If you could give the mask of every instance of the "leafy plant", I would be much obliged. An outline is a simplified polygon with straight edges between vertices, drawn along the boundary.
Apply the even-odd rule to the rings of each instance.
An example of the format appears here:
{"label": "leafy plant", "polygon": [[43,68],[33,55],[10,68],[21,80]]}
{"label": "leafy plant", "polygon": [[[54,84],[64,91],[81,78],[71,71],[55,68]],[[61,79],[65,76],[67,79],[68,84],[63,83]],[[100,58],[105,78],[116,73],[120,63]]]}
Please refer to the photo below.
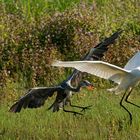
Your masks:
{"label": "leafy plant", "polygon": [[[104,1],[88,1],[82,2],[76,1],[68,1],[68,4],[64,1],[58,1],[54,4],[54,1],[34,1],[30,0],[26,1],[22,0],[14,2],[12,1],[1,0],[0,3],[0,85],[3,87],[9,80],[12,81],[25,82],[25,87],[32,87],[38,85],[52,85],[65,78],[72,70],[61,69],[50,67],[50,63],[55,59],[68,60],[79,60],[93,47],[108,36],[109,36],[119,28],[123,29],[124,31],[117,43],[113,45],[106,54],[103,60],[112,63],[114,63],[120,66],[124,66],[127,61],[139,48],[139,36],[140,30],[138,17],[139,13],[138,2],[131,1],[127,0],[119,2],[114,0],[114,4],[110,0]],[[95,82],[99,80],[92,77],[88,77]],[[53,7],[52,5],[59,3],[57,6]],[[59,6],[64,7],[59,9]],[[50,10],[51,7],[53,11]]]}

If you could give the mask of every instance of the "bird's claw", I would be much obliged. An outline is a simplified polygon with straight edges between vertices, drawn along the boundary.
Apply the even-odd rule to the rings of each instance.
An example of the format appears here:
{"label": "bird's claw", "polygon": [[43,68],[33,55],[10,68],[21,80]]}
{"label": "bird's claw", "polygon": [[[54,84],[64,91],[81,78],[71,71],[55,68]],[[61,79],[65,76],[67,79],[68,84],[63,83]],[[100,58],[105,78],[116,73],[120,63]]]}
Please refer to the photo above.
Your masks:
{"label": "bird's claw", "polygon": [[84,112],[86,111],[84,110],[91,109],[92,105],[84,107],[83,106],[81,112],[85,111]]}

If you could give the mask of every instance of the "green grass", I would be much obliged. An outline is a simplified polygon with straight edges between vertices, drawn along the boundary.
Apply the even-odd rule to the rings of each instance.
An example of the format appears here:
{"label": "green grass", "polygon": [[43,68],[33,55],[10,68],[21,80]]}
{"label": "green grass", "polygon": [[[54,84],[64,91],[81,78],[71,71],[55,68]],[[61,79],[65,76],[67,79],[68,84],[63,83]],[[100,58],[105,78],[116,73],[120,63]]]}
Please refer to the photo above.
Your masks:
{"label": "green grass", "polygon": [[53,13],[57,11],[63,12],[64,10],[69,9],[76,6],[76,5],[80,3],[80,0],[20,0],[16,1],[10,0],[0,0],[0,4],[1,3],[4,5],[3,10],[6,12],[16,14],[21,14],[25,19],[29,19],[32,20],[32,18],[36,18],[37,21],[37,18],[43,15]]}
{"label": "green grass", "polygon": [[[46,139],[53,140],[69,139],[78,140],[99,140],[119,140],[117,139],[126,140],[136,140],[140,139],[140,113],[139,109],[130,105],[124,104],[132,112],[133,116],[133,123],[131,127],[129,124],[129,117],[127,113],[119,106],[119,102],[122,96],[121,94],[117,96],[112,94],[107,93],[105,89],[96,89],[90,93],[83,89],[80,94],[73,97],[73,104],[84,105],[93,105],[92,109],[86,111],[83,116],[73,116],[72,114],[66,113],[61,110],[59,112],[55,113],[46,110],[49,105],[53,102],[53,98],[46,102],[45,106],[38,109],[30,109],[22,110],[22,113],[15,114],[8,112],[8,106],[6,105],[0,106],[0,136],[1,140],[12,140],[17,139],[21,140],[24,139],[28,140],[32,139],[37,140],[42,140]],[[136,94],[139,90],[138,87],[131,96],[130,100],[140,105],[140,95]],[[67,107],[68,110],[72,109],[71,107]],[[74,110],[79,111],[78,108]]]}

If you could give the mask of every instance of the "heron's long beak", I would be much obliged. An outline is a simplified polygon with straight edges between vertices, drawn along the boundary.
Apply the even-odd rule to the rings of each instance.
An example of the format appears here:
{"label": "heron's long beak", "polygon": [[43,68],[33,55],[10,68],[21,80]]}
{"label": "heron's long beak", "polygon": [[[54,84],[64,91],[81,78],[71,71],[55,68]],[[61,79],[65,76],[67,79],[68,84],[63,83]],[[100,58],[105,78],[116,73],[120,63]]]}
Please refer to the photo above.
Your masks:
{"label": "heron's long beak", "polygon": [[93,90],[94,89],[93,85],[88,85],[90,86],[87,86],[88,91],[89,90]]}

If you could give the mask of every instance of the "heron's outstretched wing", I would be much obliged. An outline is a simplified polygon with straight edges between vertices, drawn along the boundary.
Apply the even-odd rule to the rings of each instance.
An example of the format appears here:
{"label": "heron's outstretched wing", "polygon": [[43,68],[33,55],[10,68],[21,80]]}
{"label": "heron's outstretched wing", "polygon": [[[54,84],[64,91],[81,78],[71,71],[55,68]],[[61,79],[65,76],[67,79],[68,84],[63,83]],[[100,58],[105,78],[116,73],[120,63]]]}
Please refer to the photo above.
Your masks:
{"label": "heron's outstretched wing", "polygon": [[[91,49],[82,59],[83,60],[93,60],[91,61],[101,60],[101,59],[104,55],[104,54],[108,49],[108,47],[109,45],[114,43],[115,41],[119,36],[122,32],[122,30],[119,30],[116,32],[108,38],[105,39],[96,46],[92,48]],[[73,83],[79,83],[84,75],[83,73],[75,69],[72,74],[68,77],[67,81],[69,80]]]}
{"label": "heron's outstretched wing", "polygon": [[116,83],[120,84],[121,80],[127,75],[130,74],[130,71],[124,69],[114,65],[101,61],[66,61],[68,62],[62,61],[56,61],[51,64],[54,66],[67,67],[71,67],[76,69],[82,72],[86,72],[90,74],[92,74],[101,78],[102,78],[114,81]]}
{"label": "heron's outstretched wing", "polygon": [[47,98],[52,96],[54,93],[54,92],[59,90],[60,89],[59,85],[58,87],[38,87],[29,89],[25,95],[19,99],[16,103],[12,105],[9,111],[12,112],[20,112],[22,108],[37,108],[44,105],[45,101],[46,99],[47,101]]}

